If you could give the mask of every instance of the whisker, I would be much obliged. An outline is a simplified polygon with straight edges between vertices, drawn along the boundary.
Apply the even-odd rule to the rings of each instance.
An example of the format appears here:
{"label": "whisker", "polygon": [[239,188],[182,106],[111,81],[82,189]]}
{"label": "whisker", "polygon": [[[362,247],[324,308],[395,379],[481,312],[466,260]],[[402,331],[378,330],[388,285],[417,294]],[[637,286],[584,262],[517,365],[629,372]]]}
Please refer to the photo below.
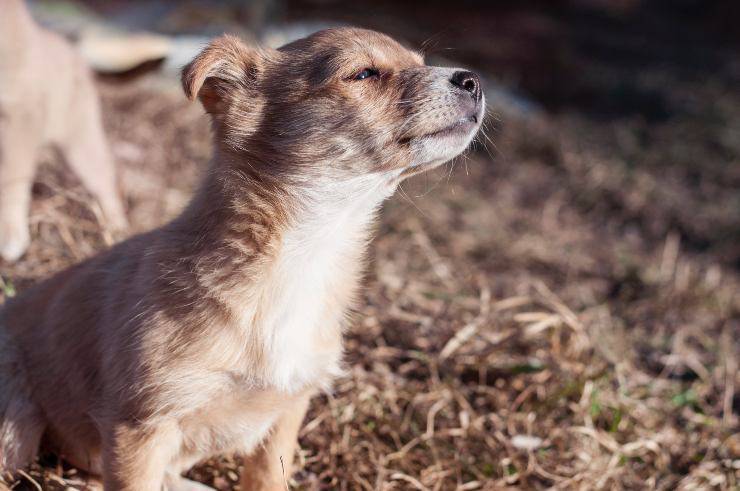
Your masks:
{"label": "whisker", "polygon": [[399,184],[399,194],[405,199],[422,215],[426,218],[428,218],[428,217],[413,201],[407,194],[403,188],[402,184]]}

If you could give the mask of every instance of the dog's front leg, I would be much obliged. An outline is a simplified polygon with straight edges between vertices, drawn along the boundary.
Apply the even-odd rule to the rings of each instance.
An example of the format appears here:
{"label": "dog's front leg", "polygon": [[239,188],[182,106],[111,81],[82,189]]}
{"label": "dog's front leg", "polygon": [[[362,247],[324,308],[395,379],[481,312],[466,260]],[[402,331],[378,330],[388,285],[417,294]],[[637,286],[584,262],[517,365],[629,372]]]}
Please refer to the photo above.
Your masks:
{"label": "dog's front leg", "polygon": [[162,491],[168,466],[176,457],[180,449],[181,441],[181,433],[175,422],[167,422],[154,425],[142,423],[117,423],[109,433],[110,437],[104,441],[103,467],[104,489],[108,491]]}
{"label": "dog's front leg", "polygon": [[296,401],[295,405],[279,417],[266,441],[245,459],[245,468],[241,478],[241,490],[246,491],[283,491],[289,488],[286,484],[292,474],[294,455],[297,443],[297,436],[304,418],[310,399],[310,395],[305,395]]}
{"label": "dog's front leg", "polygon": [[31,198],[31,190],[36,168],[37,150],[39,146],[38,123],[32,115],[20,114],[4,117],[0,113],[0,257],[10,261],[18,259],[25,251],[29,243],[28,217]]}
{"label": "dog's front leg", "polygon": [[126,228],[127,222],[117,183],[115,163],[107,143],[100,119],[100,110],[94,86],[90,85],[84,88],[88,91],[79,101],[79,106],[70,123],[70,134],[66,140],[59,142],[59,146],[68,164],[78,176],[87,189],[95,196],[103,212],[107,227],[111,230],[119,232]]}

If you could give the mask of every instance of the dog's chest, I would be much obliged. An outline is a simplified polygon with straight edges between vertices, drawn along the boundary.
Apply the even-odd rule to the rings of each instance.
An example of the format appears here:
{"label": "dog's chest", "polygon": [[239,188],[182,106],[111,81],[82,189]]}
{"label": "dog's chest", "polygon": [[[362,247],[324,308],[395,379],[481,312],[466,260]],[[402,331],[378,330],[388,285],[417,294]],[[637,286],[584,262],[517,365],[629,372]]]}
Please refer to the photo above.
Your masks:
{"label": "dog's chest", "polygon": [[263,380],[270,386],[284,392],[293,393],[309,386],[327,388],[335,377],[341,373],[342,337],[341,323],[352,302],[360,276],[368,226],[372,218],[374,206],[355,204],[354,206],[336,207],[326,211],[328,216],[313,217],[284,233],[276,258],[260,285],[258,299],[246,313],[260,341],[263,364]]}

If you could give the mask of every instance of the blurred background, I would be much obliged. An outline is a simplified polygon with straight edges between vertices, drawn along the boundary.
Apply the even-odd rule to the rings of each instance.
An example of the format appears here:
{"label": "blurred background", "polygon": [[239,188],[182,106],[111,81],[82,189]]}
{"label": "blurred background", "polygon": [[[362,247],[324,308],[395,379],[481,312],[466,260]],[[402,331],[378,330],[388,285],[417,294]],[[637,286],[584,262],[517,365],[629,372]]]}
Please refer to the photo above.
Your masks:
{"label": "blurred background", "polygon": [[[177,73],[211,37],[228,31],[273,47],[331,25],[356,25],[380,30],[425,53],[428,63],[468,67],[482,75],[490,111],[483,131],[469,153],[437,171],[411,179],[384,208],[370,256],[366,289],[347,337],[348,374],[337,383],[335,392],[315,398],[301,437],[301,470],[293,477],[292,489],[405,489],[438,490],[521,489],[736,489],[740,480],[740,375],[740,294],[740,1],[685,0],[433,1],[236,0],[228,1],[36,1],[29,2],[37,20],[73,40],[98,75],[106,128],[119,168],[133,233],[160,225],[183,208],[211,156],[208,120],[199,106],[185,102]],[[31,250],[18,264],[0,263],[1,295],[10,296],[46,275],[90,255],[110,243],[95,220],[90,197],[64,167],[49,158],[34,185]],[[61,460],[45,455],[15,489],[83,487],[84,478]],[[234,489],[240,460],[226,456],[195,468],[191,475],[219,489]]]}

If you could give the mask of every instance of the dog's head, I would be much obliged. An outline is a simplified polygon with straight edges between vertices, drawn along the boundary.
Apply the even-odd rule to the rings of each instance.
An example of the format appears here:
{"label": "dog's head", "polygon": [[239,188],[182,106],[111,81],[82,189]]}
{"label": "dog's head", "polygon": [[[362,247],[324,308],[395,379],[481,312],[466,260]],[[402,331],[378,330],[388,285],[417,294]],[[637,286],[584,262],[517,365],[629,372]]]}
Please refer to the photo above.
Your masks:
{"label": "dog's head", "polygon": [[255,171],[284,175],[346,178],[369,173],[379,173],[402,177],[442,164],[464,151],[478,130],[484,113],[484,98],[478,76],[467,70],[426,66],[422,57],[382,34],[362,29],[343,28],[322,31],[275,50],[248,47],[236,38],[227,36],[216,39],[184,68],[182,80],[186,95],[191,99],[198,97],[213,119],[220,151],[239,154]]}

